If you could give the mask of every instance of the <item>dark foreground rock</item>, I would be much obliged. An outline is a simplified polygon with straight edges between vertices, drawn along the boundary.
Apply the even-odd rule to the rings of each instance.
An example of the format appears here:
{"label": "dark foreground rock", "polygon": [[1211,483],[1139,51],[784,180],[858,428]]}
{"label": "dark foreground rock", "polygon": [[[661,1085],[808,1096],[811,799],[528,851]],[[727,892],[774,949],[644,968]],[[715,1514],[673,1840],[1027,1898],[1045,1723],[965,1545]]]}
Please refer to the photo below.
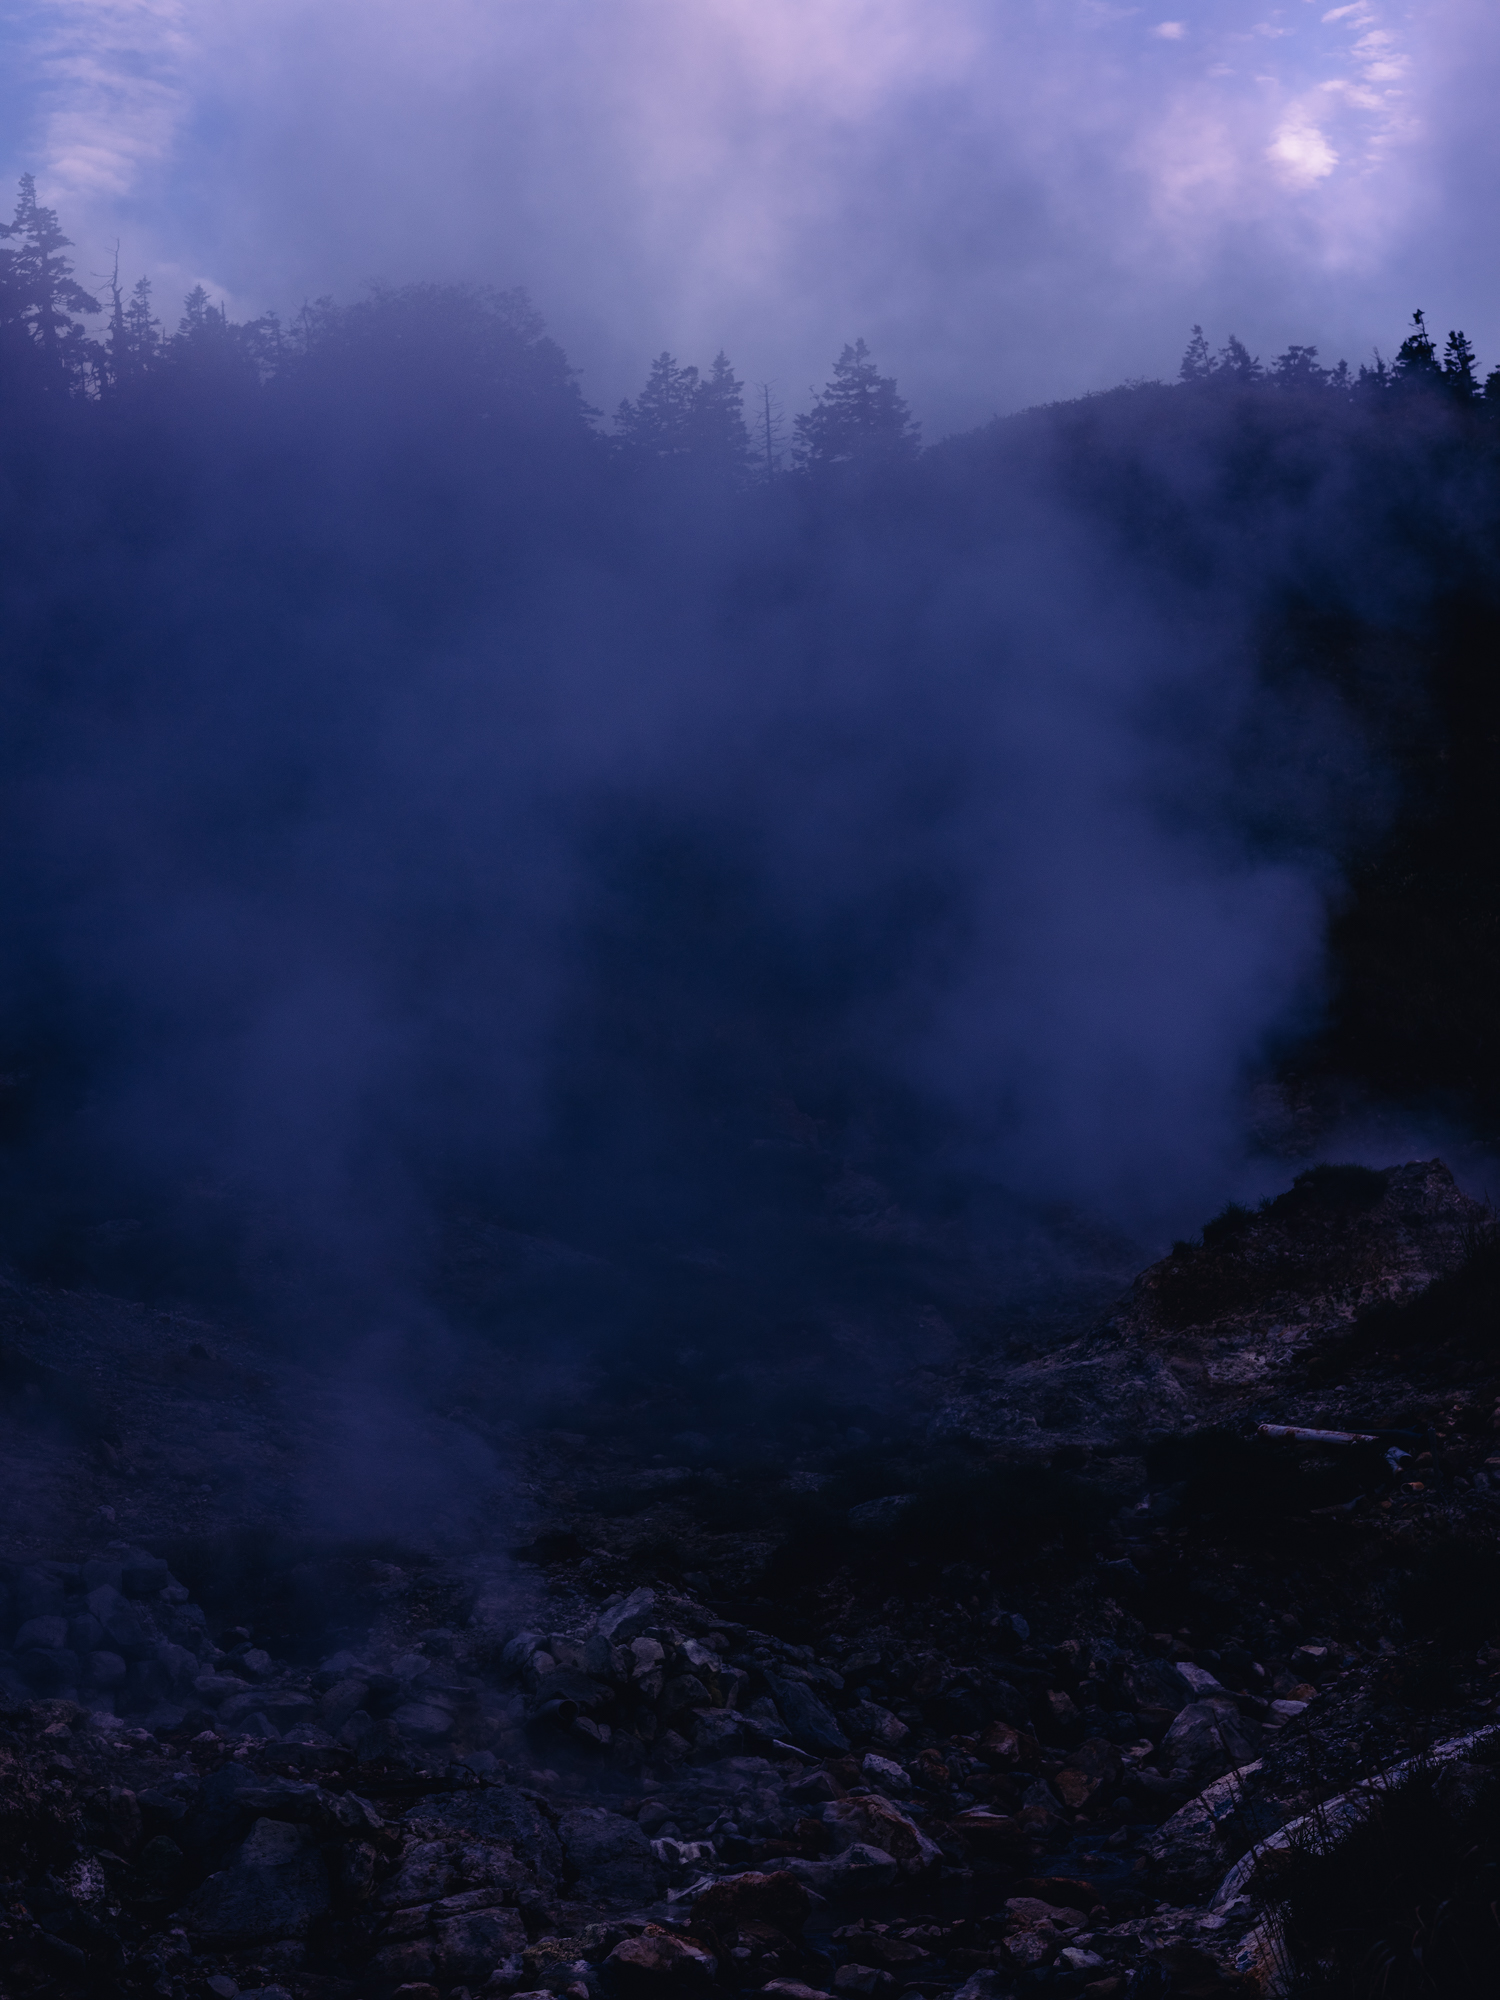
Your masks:
{"label": "dark foreground rock", "polygon": [[1007,1408],[984,1365],[912,1394],[923,1421],[882,1438],[808,1438],[753,1512],[724,1469],[658,1468],[579,1431],[533,1439],[524,1464],[548,1527],[498,1581],[493,1552],[330,1549],[305,1555],[301,1623],[288,1630],[277,1563],[213,1573],[201,1549],[144,1548],[101,1530],[87,1547],[22,1551],[4,1567],[0,1665],[0,1955],[7,1994],[387,2000],[387,1996],[781,1994],[1159,1996],[1283,1991],[1293,1916],[1288,1861],[1365,1825],[1376,1773],[1447,1772],[1423,1808],[1466,1840],[1492,1795],[1500,1610],[1495,1257],[1485,1216],[1434,1165],[1308,1181],[1256,1216],[1229,1215],[1154,1269],[1088,1341],[1023,1361]]}

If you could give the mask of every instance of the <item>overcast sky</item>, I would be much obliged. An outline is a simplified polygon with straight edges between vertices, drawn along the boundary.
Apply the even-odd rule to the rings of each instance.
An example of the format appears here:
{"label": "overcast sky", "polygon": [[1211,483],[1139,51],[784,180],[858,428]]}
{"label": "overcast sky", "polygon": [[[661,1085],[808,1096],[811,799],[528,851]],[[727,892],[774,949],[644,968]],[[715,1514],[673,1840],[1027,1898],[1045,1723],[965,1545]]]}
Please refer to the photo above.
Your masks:
{"label": "overcast sky", "polygon": [[44,0],[0,12],[0,170],[33,170],[76,242],[81,275],[106,273],[118,238],[125,277],[149,270],[167,301],[200,278],[237,313],[292,309],[310,294],[355,295],[370,278],[463,277],[527,286],[603,407],[636,388],[656,350],[706,363],[718,347],[795,410],[844,340],[863,334],[909,393],[931,437],[1005,409],[1173,370],[1195,319],[1217,344],[1232,330],[1267,357],[1294,339],[1355,360],[1397,342],[1413,306],[1471,333],[1486,368],[1500,359],[1500,273],[1494,253],[1500,12],[1492,2],[1174,0],[1171,13],[1093,0]]}

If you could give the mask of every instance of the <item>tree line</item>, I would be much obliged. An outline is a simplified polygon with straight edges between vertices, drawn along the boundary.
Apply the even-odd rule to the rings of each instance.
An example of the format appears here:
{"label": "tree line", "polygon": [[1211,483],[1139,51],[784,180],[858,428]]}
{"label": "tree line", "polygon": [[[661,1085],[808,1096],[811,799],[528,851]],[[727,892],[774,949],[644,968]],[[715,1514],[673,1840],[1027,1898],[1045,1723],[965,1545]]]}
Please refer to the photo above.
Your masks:
{"label": "tree line", "polygon": [[[284,323],[275,312],[237,323],[197,284],[186,296],[174,331],[158,316],[149,277],[125,292],[115,271],[103,300],[78,282],[58,214],[38,200],[33,176],[22,176],[12,221],[0,225],[0,396],[8,400],[139,401],[167,398],[193,384],[231,394],[367,369],[379,355],[402,367],[446,365],[480,394],[479,421],[508,417],[588,433],[624,464],[712,471],[734,483],[838,467],[910,464],[921,452],[920,429],[894,378],[881,373],[864,339],[845,345],[812,405],[793,419],[790,440],[765,386],[747,415],[745,386],[722,349],[705,372],[665,351],[653,360],[640,394],[617,405],[610,433],[600,433],[571,368],[522,291],[460,285],[376,286],[368,298],[348,307],[321,297]],[[1500,366],[1480,381],[1474,348],[1463,331],[1450,331],[1442,356],[1419,310],[1391,363],[1322,365],[1316,345],[1293,344],[1266,366],[1233,333],[1217,352],[1195,324],[1177,376],[1188,390],[1294,391],[1371,407],[1430,392],[1461,408],[1500,411]]]}
{"label": "tree line", "polygon": [[1492,369],[1481,385],[1475,351],[1465,332],[1451,329],[1441,359],[1422,310],[1414,311],[1410,328],[1389,365],[1377,351],[1372,362],[1352,372],[1344,359],[1331,368],[1319,363],[1317,346],[1292,344],[1267,367],[1234,335],[1214,354],[1201,325],[1195,325],[1178,370],[1180,383],[1195,388],[1269,388],[1306,393],[1332,393],[1369,403],[1412,391],[1437,391],[1460,407],[1500,409],[1500,367]]}

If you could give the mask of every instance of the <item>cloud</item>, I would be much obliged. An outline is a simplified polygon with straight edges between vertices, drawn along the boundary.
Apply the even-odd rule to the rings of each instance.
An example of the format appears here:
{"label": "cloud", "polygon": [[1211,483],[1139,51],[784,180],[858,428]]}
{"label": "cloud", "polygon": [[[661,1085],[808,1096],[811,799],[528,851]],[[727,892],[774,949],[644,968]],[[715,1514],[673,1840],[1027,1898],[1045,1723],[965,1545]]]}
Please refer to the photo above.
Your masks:
{"label": "cloud", "polygon": [[1309,187],[1333,173],[1340,158],[1320,129],[1295,117],[1279,127],[1266,154],[1289,185],[1300,188]]}
{"label": "cloud", "polygon": [[[1021,0],[671,0],[431,0],[422,9],[376,0],[230,0],[199,10],[180,0],[55,0],[0,33],[12,172],[32,165],[97,263],[120,237],[126,266],[211,272],[214,288],[257,309],[332,290],[346,297],[372,276],[463,275],[528,285],[605,407],[637,387],[649,355],[666,346],[702,363],[720,346],[795,408],[845,340],[862,332],[921,405],[930,435],[1015,405],[1169,367],[1185,324],[1219,316],[1264,336],[1366,346],[1404,316],[1408,261],[1446,196],[1426,104],[1463,29],[1473,56],[1500,46],[1500,21],[1450,0],[1411,18],[1370,3],[1286,24],[1241,0],[1227,0],[1200,20],[1144,23],[1138,9]],[[1156,41],[1180,42],[1182,59],[1161,63]]]}

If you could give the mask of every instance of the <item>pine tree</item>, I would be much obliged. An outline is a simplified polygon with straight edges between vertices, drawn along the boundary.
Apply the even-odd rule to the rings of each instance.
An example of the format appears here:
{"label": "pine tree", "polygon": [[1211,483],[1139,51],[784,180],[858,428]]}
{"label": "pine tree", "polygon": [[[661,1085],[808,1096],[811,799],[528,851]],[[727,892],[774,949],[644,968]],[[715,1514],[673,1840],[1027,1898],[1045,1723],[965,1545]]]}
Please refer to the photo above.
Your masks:
{"label": "pine tree", "polygon": [[134,362],[141,367],[148,366],[155,356],[159,345],[159,323],[153,315],[151,307],[152,284],[148,277],[142,276],[133,289],[130,305],[125,310],[126,335]]}
{"label": "pine tree", "polygon": [[1453,398],[1466,406],[1473,403],[1480,393],[1476,370],[1476,357],[1471,343],[1461,331],[1450,331],[1445,352],[1442,373],[1444,386]]}
{"label": "pine tree", "polygon": [[625,400],[618,406],[615,421],[619,438],[629,454],[649,459],[669,460],[687,457],[693,450],[700,371],[695,367],[681,368],[674,357],[665,351],[652,362],[647,382],[636,401]]}
{"label": "pine tree", "polygon": [[1264,372],[1258,358],[1252,357],[1242,342],[1231,333],[1224,348],[1220,350],[1215,371],[1218,382],[1241,386],[1251,386],[1263,380]]}
{"label": "pine tree", "polygon": [[1192,329],[1192,335],[1179,367],[1179,379],[1184,383],[1206,383],[1213,375],[1216,365],[1201,325],[1195,324]]}
{"label": "pine tree", "polygon": [[1274,362],[1269,372],[1269,380],[1279,388],[1306,392],[1320,390],[1330,381],[1330,372],[1318,364],[1318,347],[1293,344]]}
{"label": "pine tree", "polygon": [[118,278],[118,257],[110,282],[111,304],[109,330],[104,343],[101,376],[105,387],[117,392],[147,376],[158,356],[158,323],[151,310],[151,280],[143,275],[134,286],[129,303],[125,303]]}
{"label": "pine tree", "polygon": [[832,378],[821,393],[816,393],[813,409],[795,418],[794,457],[801,468],[815,471],[855,463],[898,462],[914,460],[919,450],[919,426],[912,421],[907,403],[899,396],[894,378],[880,376],[863,338],[846,346],[834,366]]}
{"label": "pine tree", "polygon": [[1379,352],[1375,350],[1373,367],[1361,363],[1354,391],[1362,400],[1370,401],[1380,400],[1390,388],[1392,375]]}
{"label": "pine tree", "polygon": [[85,330],[74,314],[98,314],[101,305],[72,278],[72,265],[63,253],[73,245],[61,230],[56,212],[37,203],[34,176],[22,175],[12,223],[0,225],[0,237],[19,239],[19,248],[8,253],[4,277],[13,312],[41,352],[49,378],[56,385],[81,375],[88,357]]}
{"label": "pine tree", "polygon": [[690,406],[690,449],[694,459],[735,479],[745,476],[750,454],[750,442],[743,412],[743,385],[735,376],[727,356],[720,349],[707,375],[698,382]]}
{"label": "pine tree", "polygon": [[1402,387],[1431,387],[1439,382],[1441,373],[1437,359],[1435,346],[1426,328],[1424,314],[1419,310],[1413,313],[1412,330],[1403,341],[1391,370],[1392,383]]}

